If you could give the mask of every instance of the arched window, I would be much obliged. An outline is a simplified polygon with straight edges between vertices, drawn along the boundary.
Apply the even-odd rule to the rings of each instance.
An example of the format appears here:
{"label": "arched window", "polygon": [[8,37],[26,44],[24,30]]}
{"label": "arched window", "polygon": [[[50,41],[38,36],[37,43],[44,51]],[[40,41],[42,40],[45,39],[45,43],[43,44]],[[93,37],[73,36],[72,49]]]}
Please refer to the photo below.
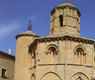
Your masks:
{"label": "arched window", "polygon": [[46,49],[47,50],[46,53],[46,64],[56,64],[57,60],[58,48],[55,44],[51,44],[47,46]]}
{"label": "arched window", "polygon": [[58,47],[54,44],[51,44],[46,47],[46,51],[47,55],[50,54],[57,55],[58,51]]}
{"label": "arched window", "polygon": [[83,55],[84,57],[85,54],[83,49],[81,48],[77,48],[76,50],[76,54],[79,55]]}
{"label": "arched window", "polygon": [[61,28],[63,25],[63,15],[60,15],[59,18]]}
{"label": "arched window", "polygon": [[75,57],[77,61],[76,62],[80,64],[85,64],[86,62],[86,55],[85,48],[79,45],[79,46],[76,47],[74,51]]}
{"label": "arched window", "polygon": [[56,49],[57,48],[52,47],[51,46],[48,50],[49,53],[55,55],[57,54]]}

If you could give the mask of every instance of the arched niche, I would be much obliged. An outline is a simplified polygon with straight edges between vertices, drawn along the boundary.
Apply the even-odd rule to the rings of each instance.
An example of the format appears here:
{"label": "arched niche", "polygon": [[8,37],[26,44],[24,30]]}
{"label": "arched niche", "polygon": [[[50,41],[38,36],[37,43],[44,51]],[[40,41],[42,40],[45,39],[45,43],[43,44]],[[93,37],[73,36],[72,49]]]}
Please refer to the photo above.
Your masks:
{"label": "arched niche", "polygon": [[42,76],[40,80],[62,80],[56,73],[52,72],[50,72],[46,73],[46,74]]}
{"label": "arched niche", "polygon": [[72,80],[89,80],[89,78],[83,73],[79,72],[75,74],[69,79]]}

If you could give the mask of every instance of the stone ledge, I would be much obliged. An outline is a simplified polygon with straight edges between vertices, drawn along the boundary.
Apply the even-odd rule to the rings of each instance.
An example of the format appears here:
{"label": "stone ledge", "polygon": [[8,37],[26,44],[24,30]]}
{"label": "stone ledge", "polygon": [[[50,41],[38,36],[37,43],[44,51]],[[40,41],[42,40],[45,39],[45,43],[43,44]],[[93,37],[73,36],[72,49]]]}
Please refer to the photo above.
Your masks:
{"label": "stone ledge", "polygon": [[[88,65],[76,64],[68,64],[66,65],[75,66],[80,66],[91,67],[92,69],[93,66],[92,65]],[[61,64],[38,64],[38,66],[46,66],[57,65],[65,65],[65,63]]]}

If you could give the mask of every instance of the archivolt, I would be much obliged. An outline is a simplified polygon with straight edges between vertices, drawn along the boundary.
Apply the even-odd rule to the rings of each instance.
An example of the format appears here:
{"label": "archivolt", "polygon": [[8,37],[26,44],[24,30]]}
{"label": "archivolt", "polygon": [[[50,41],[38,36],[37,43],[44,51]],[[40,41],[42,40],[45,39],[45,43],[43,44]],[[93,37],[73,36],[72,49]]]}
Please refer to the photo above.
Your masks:
{"label": "archivolt", "polygon": [[57,51],[58,51],[58,47],[54,44],[51,44],[47,46],[47,48],[46,46],[47,52],[50,47],[54,47],[56,50]]}
{"label": "archivolt", "polygon": [[42,78],[46,75],[51,73],[55,75],[61,80],[62,80],[58,74],[54,72],[51,71],[46,73],[39,79],[42,80]]}
{"label": "archivolt", "polygon": [[75,54],[77,52],[75,51],[79,48],[83,49],[84,53],[87,53],[86,48],[81,45],[77,45],[74,49],[75,50],[73,50]]}
{"label": "archivolt", "polygon": [[91,80],[87,77],[88,76],[81,72],[77,72],[79,73],[75,73],[72,77],[71,75],[70,80],[72,80],[73,77],[77,75],[83,75],[88,79],[86,80]]}

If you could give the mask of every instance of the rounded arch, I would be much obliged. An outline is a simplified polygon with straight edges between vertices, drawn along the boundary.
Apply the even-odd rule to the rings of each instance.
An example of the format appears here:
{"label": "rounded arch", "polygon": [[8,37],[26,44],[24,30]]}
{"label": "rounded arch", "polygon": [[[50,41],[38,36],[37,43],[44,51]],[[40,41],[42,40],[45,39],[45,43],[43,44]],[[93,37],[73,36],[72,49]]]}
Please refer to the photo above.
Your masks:
{"label": "rounded arch", "polygon": [[76,63],[79,64],[86,64],[87,59],[86,61],[87,57],[86,47],[85,49],[85,47],[81,45],[77,45],[74,49],[74,55],[73,53],[75,60],[76,58]]}
{"label": "rounded arch", "polygon": [[[50,79],[54,78],[54,80],[62,80],[58,74],[54,72],[51,71],[46,73],[39,79],[42,80],[49,80],[50,77]],[[49,75],[50,75],[50,76],[49,77]],[[45,78],[47,79],[44,79]]]}
{"label": "rounded arch", "polygon": [[85,52],[83,53],[86,53],[86,48],[81,45],[77,45],[74,49],[74,52],[75,54],[77,49],[81,49]]}
{"label": "rounded arch", "polygon": [[57,55],[58,51],[58,47],[54,44],[49,44],[46,48],[46,52],[54,55]]}
{"label": "rounded arch", "polygon": [[57,45],[53,44],[49,44],[46,48],[47,52],[50,47],[54,47],[56,50],[57,52],[58,50],[58,49]]}
{"label": "rounded arch", "polygon": [[77,72],[79,73],[75,73],[72,77],[71,75],[70,80],[78,80],[79,77],[79,80],[90,80],[87,75],[81,72]]}

